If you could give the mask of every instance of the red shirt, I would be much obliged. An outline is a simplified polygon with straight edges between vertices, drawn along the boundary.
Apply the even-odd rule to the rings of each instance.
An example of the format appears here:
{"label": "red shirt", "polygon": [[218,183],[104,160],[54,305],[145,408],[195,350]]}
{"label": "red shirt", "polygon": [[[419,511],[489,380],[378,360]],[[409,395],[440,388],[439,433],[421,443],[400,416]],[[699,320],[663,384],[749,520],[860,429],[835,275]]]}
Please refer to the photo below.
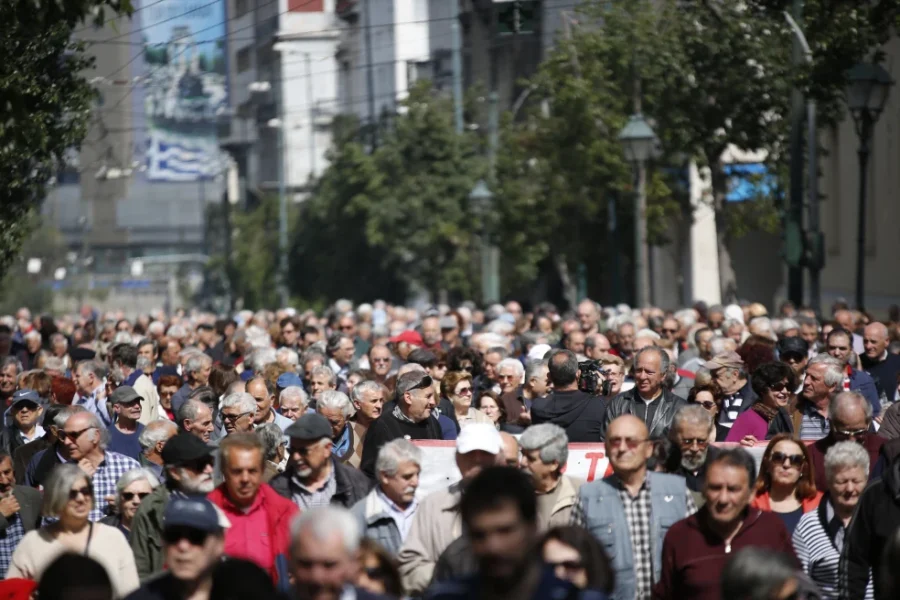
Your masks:
{"label": "red shirt", "polygon": [[231,527],[226,531],[225,540],[225,554],[230,557],[249,560],[260,566],[268,572],[274,567],[274,558],[268,533],[268,525],[265,512],[262,507],[262,496],[258,493],[256,498],[248,510],[242,510],[226,499],[222,508],[231,523]]}

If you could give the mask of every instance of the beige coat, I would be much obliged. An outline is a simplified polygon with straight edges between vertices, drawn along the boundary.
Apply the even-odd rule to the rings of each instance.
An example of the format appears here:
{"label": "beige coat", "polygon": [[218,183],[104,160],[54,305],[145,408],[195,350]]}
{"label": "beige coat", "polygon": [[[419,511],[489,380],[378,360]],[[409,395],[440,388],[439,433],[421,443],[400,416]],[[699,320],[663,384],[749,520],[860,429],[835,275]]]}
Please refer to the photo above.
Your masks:
{"label": "beige coat", "polygon": [[545,531],[554,527],[570,525],[572,510],[578,498],[579,490],[584,481],[563,475],[556,489],[553,493],[554,499],[552,506],[539,502],[539,508],[538,521],[540,530]]}
{"label": "beige coat", "polygon": [[159,397],[158,392],[151,379],[146,374],[142,374],[135,382],[133,386],[135,390],[143,399],[141,416],[138,421],[145,425],[155,420],[159,419]]}
{"label": "beige coat", "polygon": [[456,417],[461,428],[473,423],[488,423],[493,425],[493,421],[484,413],[480,410],[470,407],[466,416],[462,418]]}
{"label": "beige coat", "polygon": [[458,507],[461,496],[459,483],[451,485],[448,489],[433,493],[425,498],[418,507],[407,537],[399,552],[398,557],[403,586],[408,596],[420,596],[431,582],[433,572],[439,557],[450,544],[462,535],[462,525]]}

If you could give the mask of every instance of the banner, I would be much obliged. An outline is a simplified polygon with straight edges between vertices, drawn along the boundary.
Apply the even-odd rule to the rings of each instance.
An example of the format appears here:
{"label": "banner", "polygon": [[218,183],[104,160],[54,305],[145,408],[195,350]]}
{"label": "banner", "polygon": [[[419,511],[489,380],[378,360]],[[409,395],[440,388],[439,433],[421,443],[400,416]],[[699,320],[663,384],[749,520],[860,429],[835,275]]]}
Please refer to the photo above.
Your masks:
{"label": "banner", "polygon": [[224,0],[210,2],[206,0],[142,0],[135,3],[135,24],[131,38],[139,55],[134,57],[136,89],[134,107],[142,126],[138,127],[138,150],[143,159],[147,178],[152,181],[184,182],[212,178],[222,170],[217,133],[217,120],[228,109],[226,58],[226,4]]}
{"label": "banner", "polygon": [[[417,498],[423,498],[432,492],[446,488],[460,479],[461,475],[456,465],[455,459],[456,449],[454,441],[419,440],[413,442],[423,450],[423,459]],[[604,477],[610,464],[603,443],[574,443],[569,445],[569,454],[565,471],[566,475],[589,482]],[[745,447],[756,460],[758,471],[767,443],[761,443],[751,448]],[[723,447],[733,447],[739,445],[732,443],[716,443],[715,446]]]}

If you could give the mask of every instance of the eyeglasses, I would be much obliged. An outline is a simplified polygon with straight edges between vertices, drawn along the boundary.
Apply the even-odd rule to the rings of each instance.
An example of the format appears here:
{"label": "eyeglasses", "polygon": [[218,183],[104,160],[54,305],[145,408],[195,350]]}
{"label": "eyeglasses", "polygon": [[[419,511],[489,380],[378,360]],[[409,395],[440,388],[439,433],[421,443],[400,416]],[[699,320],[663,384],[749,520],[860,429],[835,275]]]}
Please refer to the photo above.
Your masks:
{"label": "eyeglasses", "polygon": [[127,502],[133,500],[136,496],[139,500],[143,500],[143,499],[150,494],[147,492],[138,493],[130,492],[122,492],[122,499]]}
{"label": "eyeglasses", "polygon": [[702,406],[704,409],[709,410],[715,407],[716,407],[716,403],[713,401],[706,400],[708,401],[695,401],[692,403]]}
{"label": "eyeglasses", "polygon": [[470,373],[474,373],[474,368],[471,364],[466,366],[461,366],[459,370],[464,371]]}
{"label": "eyeglasses", "polygon": [[859,429],[855,430],[846,430],[834,428],[833,430],[836,437],[847,440],[852,439],[856,440],[864,436],[869,432],[868,428]]}
{"label": "eyeglasses", "polygon": [[787,353],[789,354],[781,354],[781,359],[788,363],[799,363],[804,360],[805,356],[800,354]]}
{"label": "eyeglasses", "polygon": [[240,419],[245,416],[251,415],[254,413],[252,412],[243,412],[239,414],[234,415],[230,415],[222,412],[223,420],[232,424],[236,423]]}
{"label": "eyeglasses", "polygon": [[73,432],[62,430],[58,430],[58,436],[61,441],[65,441],[67,439],[72,442],[76,442],[81,435],[87,431],[91,429],[96,429],[96,427],[92,426],[81,430]]}
{"label": "eyeglasses", "polygon": [[411,387],[406,390],[409,392],[420,389],[427,389],[433,385],[433,380],[430,375],[425,375],[418,383]]}
{"label": "eyeglasses", "polygon": [[584,564],[580,561],[569,560],[570,561],[549,562],[545,561],[546,565],[554,569],[558,567],[562,567],[567,573],[571,573],[585,569],[584,568]]}
{"label": "eyeglasses", "polygon": [[472,388],[470,387],[466,387],[456,391],[456,395],[471,395],[472,393]]}
{"label": "eyeglasses", "polygon": [[163,541],[168,545],[173,545],[185,538],[191,545],[200,546],[204,544],[208,536],[206,532],[196,529],[188,527],[174,527],[163,530]]}
{"label": "eyeglasses", "polygon": [[371,361],[373,363],[390,363],[392,359],[389,357],[385,358],[372,358]]}
{"label": "eyeglasses", "polygon": [[354,329],[354,325],[343,325],[338,328],[343,331],[348,331]]}
{"label": "eyeglasses", "polygon": [[365,571],[366,576],[371,580],[375,580],[379,581],[384,580],[386,576],[388,571],[384,567],[378,566],[380,567],[374,567],[366,568]]}
{"label": "eyeglasses", "polygon": [[297,447],[293,446],[288,449],[291,454],[295,453],[298,454],[302,457],[308,456],[311,451],[318,445],[316,444],[312,444],[305,447]]}
{"label": "eyeglasses", "polygon": [[781,392],[789,388],[787,382],[778,382],[780,383],[775,383],[768,386],[771,391],[776,392]]}
{"label": "eyeglasses", "polygon": [[708,439],[704,438],[687,438],[681,440],[681,447],[691,447],[696,445],[701,448],[705,447],[709,444]]}
{"label": "eyeglasses", "polygon": [[786,460],[789,461],[792,466],[797,467],[801,466],[805,462],[805,458],[803,454],[787,454],[777,451],[772,453],[770,460],[773,464],[783,464]]}
{"label": "eyeglasses", "polygon": [[190,461],[183,462],[180,466],[187,469],[201,474],[208,466],[213,466],[215,462],[213,457],[210,456]]}
{"label": "eyeglasses", "polygon": [[629,449],[634,449],[638,447],[642,444],[648,441],[648,439],[642,439],[630,437],[612,437],[606,439],[606,446],[613,448],[617,448],[624,442]]}
{"label": "eyeglasses", "polygon": [[132,407],[141,403],[142,399],[138,398],[127,402],[120,402],[119,405],[125,407]]}
{"label": "eyeglasses", "polygon": [[93,486],[89,484],[84,487],[76,489],[71,489],[68,494],[69,500],[76,500],[80,494],[81,495],[89,499],[93,498]]}
{"label": "eyeglasses", "polygon": [[673,334],[678,332],[678,329],[668,329],[664,328],[660,330],[663,333],[671,333]]}

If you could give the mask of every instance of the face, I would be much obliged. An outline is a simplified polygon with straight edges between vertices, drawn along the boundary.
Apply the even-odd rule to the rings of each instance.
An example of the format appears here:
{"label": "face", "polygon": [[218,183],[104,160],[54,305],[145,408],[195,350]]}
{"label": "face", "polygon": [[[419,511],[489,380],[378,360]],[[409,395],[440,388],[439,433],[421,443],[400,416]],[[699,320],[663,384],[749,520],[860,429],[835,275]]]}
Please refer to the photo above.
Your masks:
{"label": "face", "polygon": [[828,484],[829,494],[831,499],[836,505],[849,511],[855,508],[861,494],[868,482],[868,474],[865,469],[858,467],[851,467],[847,468],[843,468],[835,472]]}
{"label": "face", "polygon": [[420,422],[431,416],[432,411],[436,405],[436,394],[433,387],[428,388],[412,390],[404,395],[404,400],[408,405],[408,416],[416,422]]}
{"label": "face", "polygon": [[253,449],[231,448],[224,457],[223,473],[225,486],[229,497],[235,504],[241,507],[246,507],[251,505],[256,497],[257,493],[262,482],[263,466],[263,455],[259,449]]}
{"label": "face", "polygon": [[503,502],[499,506],[473,515],[467,526],[473,554],[476,558],[482,572],[490,572],[495,578],[506,579],[514,576],[520,567],[530,557],[532,544],[535,534],[534,526],[525,522],[513,502]]}
{"label": "face", "polygon": [[312,376],[310,380],[310,390],[312,398],[317,398],[319,393],[326,390],[333,390],[335,387],[328,374],[318,373]]}
{"label": "face", "polygon": [[164,533],[165,545],[165,561],[171,574],[178,580],[185,581],[194,581],[209,573],[220,559],[224,551],[224,537],[220,535],[213,535],[193,529],[180,527],[167,529]]}
{"label": "face", "polygon": [[658,392],[661,388],[665,375],[661,367],[661,362],[659,354],[649,351],[641,354],[635,366],[634,373],[636,389],[645,397],[650,397]]}
{"label": "face", "polygon": [[803,354],[792,352],[784,353],[780,357],[782,361],[787,363],[798,377],[802,377],[808,364],[808,356]]}
{"label": "face", "polygon": [[341,333],[345,334],[352,337],[356,335],[357,331],[356,325],[354,320],[350,317],[344,317],[339,320],[338,327]]}
{"label": "face", "polygon": [[839,360],[843,364],[847,364],[852,348],[850,341],[846,335],[836,334],[827,339],[827,353]]}
{"label": "face", "polygon": [[492,397],[482,397],[480,403],[480,410],[486,415],[495,423],[500,419],[501,415],[497,404]]}
{"label": "face", "polygon": [[143,499],[153,491],[150,484],[147,480],[144,479],[133,482],[124,489],[120,495],[120,503],[122,514],[129,523],[132,520]]}
{"label": "face", "polygon": [[370,353],[370,365],[374,373],[381,378],[386,377],[390,370],[392,363],[392,356],[390,351],[388,348],[381,346],[372,349]]}
{"label": "face", "polygon": [[291,570],[298,593],[298,597],[307,598],[311,600],[338,600],[342,595],[345,584],[353,581],[357,571],[355,557],[347,552],[340,536],[336,533],[324,539],[318,539],[302,531],[292,546],[291,559]]}
{"label": "face", "polygon": [[866,416],[865,409],[858,404],[849,405],[845,403],[837,414],[831,415],[831,428],[832,436],[838,441],[847,441],[851,440],[863,444],[867,436],[870,423]]}
{"label": "face", "polygon": [[866,356],[870,359],[875,360],[879,359],[884,353],[887,348],[889,342],[883,325],[879,324],[874,324],[866,327],[864,331],[864,335],[863,342]]}
{"label": "face", "polygon": [[356,581],[356,586],[376,595],[386,595],[386,589],[384,577],[381,565],[377,556],[367,553],[360,560],[361,568]]}
{"label": "face", "polygon": [[10,395],[15,391],[16,383],[17,369],[15,365],[8,365],[0,371],[0,392],[6,395]]}
{"label": "face", "polygon": [[10,494],[15,483],[15,475],[11,456],[6,456],[0,463],[0,496],[5,497]]}
{"label": "face", "polygon": [[160,403],[166,410],[171,410],[171,399],[178,389],[176,386],[161,386],[158,391],[159,391]]}
{"label": "face", "polygon": [[800,329],[800,337],[803,339],[812,347],[818,339],[818,327],[814,324],[801,324]]}
{"label": "face", "polygon": [[180,489],[184,492],[190,494],[207,494],[214,490],[215,484],[213,477],[214,465],[214,461],[212,457],[205,457],[179,467],[173,470],[174,477],[178,482]]}
{"label": "face", "polygon": [[697,337],[697,343],[698,351],[702,357],[709,356],[711,349],[711,340],[713,339],[714,335],[712,331],[703,331]]}
{"label": "face", "polygon": [[544,463],[540,458],[540,449],[528,450],[521,450],[520,467],[531,474],[535,479],[535,481],[545,481],[557,478],[560,466],[556,460],[549,463]]}
{"label": "face", "polygon": [[591,331],[596,324],[597,318],[596,310],[590,303],[583,303],[579,305],[577,315],[582,331],[587,332]]}
{"label": "face", "polygon": [[344,338],[340,341],[339,346],[334,355],[335,361],[342,366],[346,365],[352,361],[355,351],[355,347],[353,341],[347,338]]}
{"label": "face", "polygon": [[140,419],[142,410],[141,405],[141,399],[137,398],[127,403],[118,403],[114,405],[114,411],[121,418],[125,418],[134,421]]}
{"label": "face", "polygon": [[81,394],[90,394],[97,386],[97,382],[93,373],[83,367],[79,367],[76,371],[74,379],[74,383],[76,384],[77,391]]}
{"label": "face", "polygon": [[775,445],[769,458],[769,472],[773,483],[785,486],[793,486],[797,484],[805,468],[805,458],[801,448],[794,442],[786,440],[780,442]]}
{"label": "face", "polygon": [[343,415],[341,411],[337,409],[331,409],[320,406],[318,409],[319,414],[326,418],[331,426],[332,434],[332,439],[337,439],[343,432],[347,422],[347,418]]}
{"label": "face", "polygon": [[709,327],[714,330],[718,330],[722,325],[724,321],[724,314],[720,312],[709,312],[707,322]]}
{"label": "face", "polygon": [[827,385],[824,380],[825,374],[825,365],[818,363],[809,366],[807,369],[802,394],[805,399],[812,400],[826,398],[834,391],[834,387]]}
{"label": "face", "polygon": [[419,484],[420,466],[411,461],[403,461],[400,465],[395,474],[391,475],[381,471],[378,475],[380,487],[387,497],[400,506],[408,506],[413,500]]}
{"label": "face", "polygon": [[90,512],[93,508],[93,488],[91,482],[86,478],[79,478],[74,482],[69,494],[69,498],[63,509],[61,517],[67,517],[74,520],[86,520]]}
{"label": "face", "polygon": [[663,339],[674,341],[680,329],[678,322],[674,319],[666,319],[663,324],[660,334]]}
{"label": "face", "polygon": [[502,393],[509,393],[516,390],[520,382],[520,378],[514,368],[503,366],[505,367],[500,368],[497,376],[500,384]]}
{"label": "face", "polygon": [[294,346],[297,342],[298,337],[299,333],[296,327],[292,323],[288,322],[281,330],[282,337],[285,345],[288,346]]}
{"label": "face", "polygon": [[202,367],[198,371],[194,372],[192,376],[194,381],[200,385],[208,385],[208,382],[211,371],[211,363],[204,363]]}
{"label": "face", "polygon": [[332,449],[331,440],[307,440],[291,439],[290,448],[290,459],[294,474],[303,479],[318,474],[330,459]]}
{"label": "face", "polygon": [[537,370],[532,378],[527,383],[533,394],[541,397],[546,396],[549,390],[548,371],[548,367],[542,367],[541,369]]}
{"label": "face", "polygon": [[618,329],[619,344],[619,348],[626,352],[630,352],[633,350],[633,346],[635,333],[634,327],[630,325],[624,325]]}
{"label": "face", "polygon": [[580,555],[577,550],[555,539],[550,539],[545,544],[542,550],[542,556],[544,563],[553,568],[556,577],[570,582],[580,589],[586,588],[588,583],[588,576]]}
{"label": "face", "polygon": [[738,324],[734,324],[728,329],[726,333],[726,337],[733,340],[736,344],[740,344],[744,329],[742,325]]}
{"label": "face", "polygon": [[456,462],[463,480],[470,480],[480,473],[482,469],[496,464],[497,460],[497,456],[481,450],[474,450],[465,454],[456,453]]}
{"label": "face", "polygon": [[362,392],[356,405],[357,410],[367,419],[374,420],[380,417],[382,413],[384,402],[384,392],[380,388],[377,392],[369,390]]}
{"label": "face", "polygon": [[787,380],[783,380],[768,387],[762,400],[771,407],[776,408],[782,408],[787,406],[790,400],[792,391],[789,387]]}
{"label": "face", "polygon": [[99,433],[93,425],[88,413],[78,413],[69,418],[66,422],[64,428],[60,430],[59,435],[70,458],[76,462],[92,452],[99,444]]}
{"label": "face", "polygon": [[251,431],[253,426],[255,413],[251,412],[242,412],[239,406],[230,406],[222,409],[221,413],[223,418],[223,423],[228,435],[237,432],[247,432]]}
{"label": "face", "polygon": [[304,408],[300,398],[295,396],[282,396],[280,400],[280,413],[284,416],[292,421],[296,421],[304,412]]}
{"label": "face", "polygon": [[612,422],[608,429],[605,444],[607,454],[615,472],[620,473],[628,473],[637,471],[645,467],[647,461],[652,453],[652,446],[648,441],[648,433],[645,425],[636,419],[618,419]]}
{"label": "face", "polygon": [[165,366],[174,366],[178,364],[178,356],[181,351],[181,347],[178,342],[172,341],[167,344],[161,355],[161,360]]}
{"label": "face", "polygon": [[23,401],[16,404],[14,411],[14,421],[21,430],[27,431],[37,423],[39,418],[42,413],[42,408],[36,403],[29,401]]}
{"label": "face", "polygon": [[578,354],[583,354],[585,349],[585,337],[583,333],[579,331],[571,333],[567,338],[566,343],[567,349]]}
{"label": "face", "polygon": [[212,433],[214,429],[212,413],[209,407],[204,404],[199,407],[196,419],[185,421],[185,430],[198,437],[206,443],[209,443]]}
{"label": "face", "polygon": [[710,517],[715,521],[723,525],[731,524],[741,517],[742,513],[749,503],[751,495],[751,489],[748,473],[744,468],[718,462],[713,464],[707,469],[705,486],[703,492],[709,512]]}
{"label": "face", "polygon": [[484,365],[483,365],[485,377],[493,381],[497,381],[497,366],[502,359],[498,353],[489,353],[484,356]]}
{"label": "face", "polygon": [[707,454],[709,441],[709,429],[701,424],[684,422],[675,430],[675,440],[679,444],[682,456],[682,465],[687,469],[692,471],[698,469],[705,462]]}
{"label": "face", "polygon": [[461,380],[456,385],[453,392],[453,396],[451,399],[455,406],[465,410],[471,405],[472,399],[472,383],[468,380]]}
{"label": "face", "polygon": [[422,337],[425,344],[429,346],[435,345],[441,341],[440,321],[436,318],[428,318],[423,320],[422,325]]}
{"label": "face", "polygon": [[716,404],[715,399],[712,393],[707,391],[701,391],[696,394],[694,402],[701,405],[705,409],[710,412],[714,418],[718,412],[718,408]]}
{"label": "face", "polygon": [[624,382],[624,371],[623,367],[615,364],[605,365],[604,369],[610,381],[610,396],[614,396],[621,392],[621,389]]}
{"label": "face", "polygon": [[736,392],[740,387],[740,380],[738,371],[735,369],[727,368],[719,368],[712,372],[712,378],[726,394]]}
{"label": "face", "polygon": [[263,381],[257,379],[252,381],[247,387],[247,393],[254,397],[257,404],[257,411],[254,419],[256,423],[264,423],[269,416],[274,399],[274,397],[268,393],[268,389]]}

